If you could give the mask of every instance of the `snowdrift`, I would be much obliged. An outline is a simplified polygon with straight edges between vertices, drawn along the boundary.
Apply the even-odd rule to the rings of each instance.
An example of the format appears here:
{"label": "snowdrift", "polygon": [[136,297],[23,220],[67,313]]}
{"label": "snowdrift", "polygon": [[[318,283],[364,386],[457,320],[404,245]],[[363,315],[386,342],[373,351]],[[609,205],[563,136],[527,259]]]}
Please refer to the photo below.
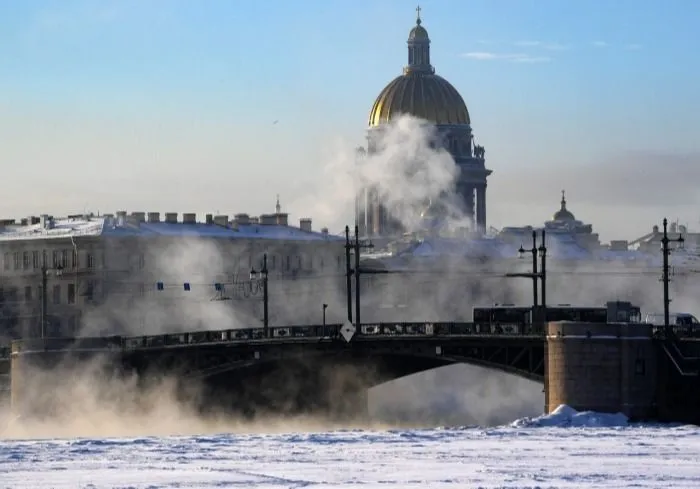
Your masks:
{"label": "snowdrift", "polygon": [[552,413],[532,418],[523,418],[515,421],[509,425],[515,428],[538,427],[583,427],[606,428],[625,427],[629,425],[629,420],[624,414],[620,413],[613,414],[588,411],[584,411],[580,412],[566,405],[559,405]]}

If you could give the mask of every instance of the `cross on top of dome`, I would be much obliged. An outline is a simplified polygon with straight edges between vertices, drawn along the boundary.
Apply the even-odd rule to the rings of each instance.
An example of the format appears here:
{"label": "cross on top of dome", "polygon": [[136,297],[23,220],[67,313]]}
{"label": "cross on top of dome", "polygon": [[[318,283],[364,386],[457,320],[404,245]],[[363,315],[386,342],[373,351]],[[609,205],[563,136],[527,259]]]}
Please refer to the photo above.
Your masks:
{"label": "cross on top of dome", "polygon": [[553,215],[553,220],[566,221],[571,221],[575,220],[575,216],[567,209],[566,204],[567,204],[565,194],[565,190],[562,190],[561,193],[562,196],[560,204],[561,206],[559,210]]}

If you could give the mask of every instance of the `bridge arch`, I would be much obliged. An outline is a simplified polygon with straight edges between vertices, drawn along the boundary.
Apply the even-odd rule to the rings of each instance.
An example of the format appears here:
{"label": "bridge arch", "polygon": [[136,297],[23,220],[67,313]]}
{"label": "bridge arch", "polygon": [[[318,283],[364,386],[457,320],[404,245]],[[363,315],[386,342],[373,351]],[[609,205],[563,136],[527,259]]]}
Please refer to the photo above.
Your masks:
{"label": "bridge arch", "polygon": [[227,362],[223,362],[204,370],[192,372],[192,376],[202,379],[224,374],[255,375],[255,371],[266,372],[287,365],[303,365],[311,369],[324,369],[353,368],[372,373],[373,379],[366,379],[373,382],[365,387],[371,387],[382,383],[440,367],[457,364],[465,364],[502,372],[532,381],[543,382],[543,376],[538,373],[502,362],[460,355],[444,355],[437,352],[431,353],[422,353],[395,351],[389,349],[377,351],[364,351],[357,349],[339,352],[317,351],[300,351],[280,356],[263,356],[259,359]]}

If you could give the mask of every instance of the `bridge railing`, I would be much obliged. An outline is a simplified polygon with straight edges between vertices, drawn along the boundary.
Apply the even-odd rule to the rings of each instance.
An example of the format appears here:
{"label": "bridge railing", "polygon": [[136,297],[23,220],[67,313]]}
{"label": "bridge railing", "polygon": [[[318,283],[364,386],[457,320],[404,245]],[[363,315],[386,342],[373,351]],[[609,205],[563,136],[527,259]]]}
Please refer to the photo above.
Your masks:
{"label": "bridge railing", "polygon": [[[325,325],[303,325],[270,328],[270,337],[266,338],[264,328],[237,329],[214,331],[184,332],[172,334],[130,337],[123,338],[123,346],[127,349],[151,348],[209,343],[222,343],[300,339],[309,339],[340,338],[343,324],[327,324]],[[362,337],[428,336],[455,336],[472,335],[505,336],[542,335],[542,330],[535,330],[527,325],[507,324],[494,325],[457,322],[398,322],[396,323],[368,323],[360,325],[360,331],[355,333]]]}
{"label": "bridge railing", "polygon": [[[299,325],[269,328],[270,338],[265,337],[263,328],[234,329],[215,331],[202,331],[132,337],[113,336],[109,337],[47,338],[35,338],[13,341],[11,347],[0,347],[0,360],[8,360],[12,352],[33,351],[88,350],[92,349],[99,350],[154,348],[172,346],[182,346],[207,343],[244,343],[254,341],[268,341],[298,339],[336,339],[341,337],[342,324],[327,324],[325,325]],[[474,336],[543,336],[543,330],[532,325],[514,324],[485,324],[461,322],[379,322],[361,324],[358,335],[365,338],[422,336],[427,337]],[[672,332],[678,338],[700,338],[700,329],[683,326],[672,326]],[[665,337],[665,328],[654,325],[653,330],[655,337]]]}
{"label": "bridge railing", "polygon": [[[8,358],[11,353],[16,353],[30,351],[48,351],[77,350],[113,350],[122,348],[123,344],[122,336],[110,336],[108,337],[72,337],[50,338],[31,338],[13,341],[11,347],[7,349]],[[2,354],[0,351],[0,359]]]}
{"label": "bridge railing", "polygon": [[[264,328],[250,328],[246,329],[237,329],[210,331],[187,332],[171,334],[133,337],[123,337],[123,346],[128,349],[148,347],[158,347],[193,344],[231,342],[246,342],[266,339]],[[278,327],[270,328],[270,338],[275,339],[300,338],[332,338],[340,335],[341,324],[328,324],[324,325],[313,325]]]}
{"label": "bridge railing", "polygon": [[[675,325],[670,327],[671,335],[676,338],[681,338],[685,339],[690,338],[700,338],[700,328],[695,325]],[[653,326],[652,329],[654,337],[667,337],[667,331],[664,326]]]}

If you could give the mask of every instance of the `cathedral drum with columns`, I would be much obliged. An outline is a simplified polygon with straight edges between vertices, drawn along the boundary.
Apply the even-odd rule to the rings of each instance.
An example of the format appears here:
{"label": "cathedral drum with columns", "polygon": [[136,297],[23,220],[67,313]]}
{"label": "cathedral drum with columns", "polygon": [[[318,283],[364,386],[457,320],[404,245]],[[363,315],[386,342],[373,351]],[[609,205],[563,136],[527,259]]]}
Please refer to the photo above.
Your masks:
{"label": "cathedral drum with columns", "polygon": [[[435,73],[435,69],[430,62],[430,41],[427,30],[423,27],[419,9],[416,24],[410,31],[408,39],[408,64],[403,68],[403,73],[391,81],[380,93],[373,105],[369,115],[368,144],[367,152],[375,151],[374,143],[388,123],[404,114],[412,115],[433,124],[445,150],[449,151],[459,170],[455,188],[451,189],[458,197],[460,206],[465,214],[471,217],[472,228],[484,232],[486,228],[486,196],[487,178],[492,172],[485,167],[485,149],[474,143],[469,112],[461,95],[449,82]],[[356,208],[356,219],[360,234],[369,237],[387,237],[405,232],[401,224],[391,216],[391,211],[382,202],[381,189],[371,187],[359,189]]]}

